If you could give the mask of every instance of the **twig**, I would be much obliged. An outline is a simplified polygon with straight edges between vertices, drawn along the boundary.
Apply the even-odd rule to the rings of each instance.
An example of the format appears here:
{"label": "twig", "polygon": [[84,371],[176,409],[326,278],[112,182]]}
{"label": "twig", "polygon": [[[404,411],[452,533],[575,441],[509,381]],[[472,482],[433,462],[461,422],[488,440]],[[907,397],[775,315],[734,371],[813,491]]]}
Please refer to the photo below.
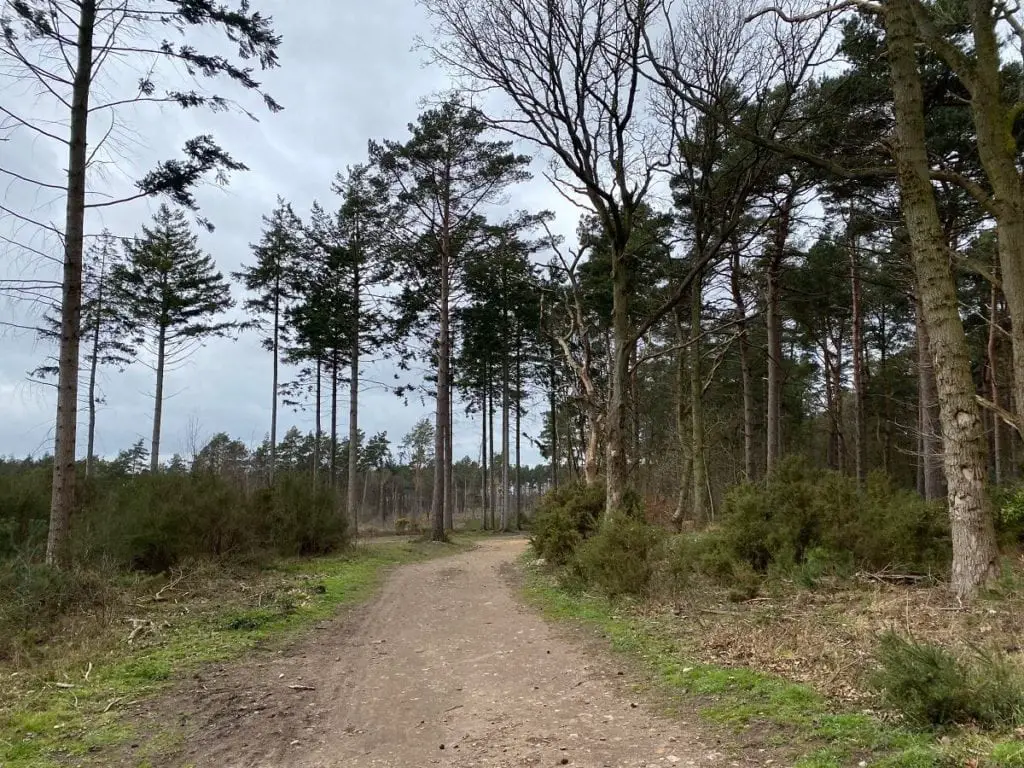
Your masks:
{"label": "twig", "polygon": [[289,685],[288,688],[299,691],[313,691],[317,689],[313,686],[301,685],[295,684],[297,685]]}
{"label": "twig", "polygon": [[185,578],[186,574],[183,570],[178,577],[167,584],[155,593],[153,597],[153,601],[160,601],[164,599],[163,594],[165,590],[171,589],[181,582]]}
{"label": "twig", "polygon": [[110,700],[102,712],[105,713],[109,711],[115,704],[123,700],[123,697],[117,697]]}
{"label": "twig", "polygon": [[93,666],[92,662],[89,662],[87,671],[86,671],[84,675],[84,679],[87,683],[88,682],[93,668]]}

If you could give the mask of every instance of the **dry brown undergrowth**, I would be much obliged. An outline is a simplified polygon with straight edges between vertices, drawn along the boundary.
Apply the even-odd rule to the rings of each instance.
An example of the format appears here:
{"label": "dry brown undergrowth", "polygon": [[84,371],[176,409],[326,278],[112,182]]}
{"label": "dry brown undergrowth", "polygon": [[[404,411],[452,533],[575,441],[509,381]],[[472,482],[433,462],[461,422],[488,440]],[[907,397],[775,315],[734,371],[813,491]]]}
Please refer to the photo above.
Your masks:
{"label": "dry brown undergrowth", "polygon": [[879,636],[888,629],[957,651],[977,647],[999,650],[1024,663],[1024,556],[1017,562],[1015,588],[999,588],[968,606],[961,605],[943,585],[919,585],[891,582],[865,573],[845,584],[822,582],[812,590],[789,583],[776,584],[763,591],[763,595],[741,603],[730,602],[726,591],[701,585],[673,598],[653,601],[645,608],[649,617],[665,624],[697,660],[727,666],[743,666],[773,673],[795,681],[807,683],[826,696],[850,702],[862,702],[870,698],[865,683]]}

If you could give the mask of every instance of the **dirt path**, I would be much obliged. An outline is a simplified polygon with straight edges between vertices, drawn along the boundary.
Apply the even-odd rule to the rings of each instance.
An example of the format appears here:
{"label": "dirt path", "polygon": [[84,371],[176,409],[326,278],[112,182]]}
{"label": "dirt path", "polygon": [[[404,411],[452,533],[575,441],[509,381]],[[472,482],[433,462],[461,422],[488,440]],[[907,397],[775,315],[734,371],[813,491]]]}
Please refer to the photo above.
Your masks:
{"label": "dirt path", "polygon": [[175,702],[193,733],[178,764],[202,768],[326,768],[392,766],[396,768],[528,766],[638,767],[740,765],[700,741],[683,723],[659,717],[629,698],[623,679],[601,654],[593,655],[518,603],[504,572],[526,546],[522,539],[497,539],[467,553],[401,568],[392,576],[379,598],[362,610],[321,626],[311,639],[282,654],[245,665],[210,670]]}

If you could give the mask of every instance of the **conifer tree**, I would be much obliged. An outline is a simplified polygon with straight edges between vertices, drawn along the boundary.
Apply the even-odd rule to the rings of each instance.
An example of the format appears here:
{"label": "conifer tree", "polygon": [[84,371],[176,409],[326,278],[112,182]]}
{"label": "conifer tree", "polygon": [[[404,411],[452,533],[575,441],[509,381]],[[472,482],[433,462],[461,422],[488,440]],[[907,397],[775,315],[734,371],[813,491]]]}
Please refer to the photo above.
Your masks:
{"label": "conifer tree", "polygon": [[111,276],[112,296],[122,311],[133,341],[151,356],[150,365],[155,374],[154,408],[150,455],[151,469],[155,473],[159,467],[160,440],[166,372],[178,367],[209,338],[228,335],[238,324],[221,316],[234,305],[229,285],[215,266],[213,259],[198,248],[197,237],[191,232],[183,213],[162,204],[150,225],[136,240],[126,242],[126,261],[115,268]]}
{"label": "conifer tree", "polygon": [[292,288],[294,269],[302,251],[302,234],[301,223],[289,204],[279,198],[277,206],[270,216],[264,216],[265,228],[260,242],[252,246],[255,263],[232,275],[242,283],[246,290],[255,294],[246,300],[243,306],[255,319],[255,326],[264,333],[263,347],[272,353],[272,394],[268,476],[272,484],[276,467],[277,425],[279,393],[279,370],[283,323],[289,303],[293,296]]}

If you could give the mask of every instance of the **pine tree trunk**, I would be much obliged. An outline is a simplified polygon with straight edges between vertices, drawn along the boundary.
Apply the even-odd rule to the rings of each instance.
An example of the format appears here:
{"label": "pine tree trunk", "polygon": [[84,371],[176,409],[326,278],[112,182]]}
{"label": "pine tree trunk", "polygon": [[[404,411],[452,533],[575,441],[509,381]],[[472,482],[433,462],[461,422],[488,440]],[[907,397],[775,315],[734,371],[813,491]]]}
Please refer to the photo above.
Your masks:
{"label": "pine tree trunk", "polygon": [[350,341],[350,391],[349,414],[349,440],[347,506],[351,521],[353,533],[358,533],[360,507],[357,494],[358,482],[358,406],[360,363],[360,316],[361,300],[360,271],[357,258],[357,265],[353,271],[352,293],[354,314],[352,337]]}
{"label": "pine tree trunk", "polygon": [[[990,293],[989,330],[987,344],[988,371],[990,397],[993,404],[1000,408],[1000,391],[998,381],[998,375],[999,369],[997,347],[997,332],[999,319],[998,310],[999,293],[997,285],[993,282]],[[1001,418],[995,412],[992,416],[992,441],[993,479],[997,486],[1003,483],[1003,426]]]}
{"label": "pine tree trunk", "polygon": [[917,305],[917,338],[919,417],[921,484],[919,489],[923,497],[928,500],[940,499],[946,495],[943,473],[941,439],[938,409],[938,395],[934,370],[930,350],[930,343],[927,328],[924,321],[919,299]]}
{"label": "pine tree trunk", "polygon": [[678,528],[687,517],[687,506],[689,499],[689,482],[691,474],[691,467],[688,436],[691,430],[688,421],[689,381],[686,346],[687,339],[682,322],[682,310],[678,305],[674,311],[674,323],[679,350],[676,359],[676,434],[680,455],[680,465],[678,469],[678,485],[676,491],[676,504],[672,520]]}
{"label": "pine tree trunk", "polygon": [[487,529],[489,524],[488,514],[489,504],[488,484],[489,480],[488,473],[488,406],[487,383],[485,383],[481,396],[481,494],[482,528]]}
{"label": "pine tree trunk", "polygon": [[166,349],[166,329],[161,326],[158,336],[155,397],[151,444],[150,469],[153,474],[157,473],[159,469],[159,459],[161,430]]}
{"label": "pine tree trunk", "polygon": [[502,434],[501,443],[502,447],[501,506],[501,531],[508,531],[510,526],[509,507],[509,485],[510,475],[509,458],[510,403],[509,380],[510,372],[509,357],[506,344],[503,352],[502,367]]}
{"label": "pine tree trunk", "polygon": [[454,338],[454,334],[450,331],[449,356],[449,366],[448,377],[449,383],[447,395],[449,404],[445,446],[445,483],[444,526],[446,531],[453,531],[455,510],[457,498],[453,474],[453,444],[454,422],[454,381],[455,377],[454,366],[454,350],[456,342]]}
{"label": "pine tree trunk", "polygon": [[497,492],[497,473],[493,465],[495,453],[494,446],[494,414],[495,410],[494,401],[493,381],[488,377],[488,384],[490,389],[488,411],[488,453],[490,468],[488,484],[490,519],[490,530],[497,530],[497,507],[498,503]]}
{"label": "pine tree trunk", "polygon": [[273,365],[272,376],[272,399],[269,462],[269,484],[273,485],[275,480],[277,449],[277,428],[278,406],[280,342],[280,278],[275,278],[274,292],[272,346]]}
{"label": "pine tree trunk", "polygon": [[330,439],[329,486],[332,490],[336,488],[338,476],[337,468],[338,448],[338,421],[337,417],[338,405],[338,368],[339,364],[337,352],[332,354],[331,365],[330,437]]}
{"label": "pine tree trunk", "polygon": [[911,242],[916,275],[938,392],[953,547],[952,589],[960,599],[969,599],[998,572],[998,558],[991,506],[986,487],[987,469],[985,437],[974,393],[969,354],[944,235],[935,202],[926,147],[923,97],[916,57],[916,36],[912,0],[888,0],[884,14],[894,100],[897,145],[896,156],[904,216]]}
{"label": "pine tree trunk", "polygon": [[791,226],[791,214],[796,194],[796,185],[792,183],[778,211],[766,267],[766,321],[768,356],[767,365],[766,463],[766,473],[770,475],[777,465],[782,453],[782,440],[781,427],[783,372],[781,294],[780,287],[781,273]]}
{"label": "pine tree trunk", "polygon": [[863,324],[861,303],[860,261],[855,238],[851,237],[850,248],[851,297],[852,313],[852,372],[854,395],[853,400],[855,475],[861,485],[865,482],[867,473],[867,440],[865,410],[865,397],[863,375]]}
{"label": "pine tree trunk", "polygon": [[62,277],[61,332],[58,372],[52,491],[46,557],[47,564],[64,567],[70,562],[69,529],[71,516],[76,504],[76,449],[84,232],[89,101],[93,63],[93,39],[96,20],[96,0],[79,0],[79,10],[76,67],[71,96],[63,273]]}
{"label": "pine tree trunk", "polygon": [[1024,428],[1024,190],[1018,165],[1018,152],[1012,116],[1016,114],[1016,106],[1004,102],[1004,80],[1002,73],[1001,43],[996,30],[996,13],[992,0],[970,0],[967,4],[974,33],[974,62],[971,66],[970,103],[976,129],[976,138],[980,159],[993,192],[992,201],[996,218],[1002,289],[1010,319],[1013,378],[1018,423]]}
{"label": "pine tree trunk", "polygon": [[551,473],[552,489],[558,488],[558,473],[559,455],[558,432],[557,403],[557,385],[555,361],[555,351],[553,341],[550,349],[549,372],[549,404],[551,439]]}
{"label": "pine tree trunk", "polygon": [[95,305],[94,309],[88,387],[88,411],[87,450],[85,468],[85,476],[90,477],[95,456],[96,400],[97,375],[99,362],[101,326],[105,311],[103,303],[106,274],[106,251],[104,250],[101,264]]}
{"label": "pine tree trunk", "polygon": [[521,360],[521,350],[522,340],[517,338],[516,353],[516,387],[515,410],[515,478],[514,482],[515,494],[515,525],[518,530],[521,526],[522,513],[521,494],[522,490],[521,473],[521,404],[523,388]]}
{"label": "pine tree trunk", "polygon": [[743,406],[744,472],[746,482],[752,482],[756,476],[756,465],[754,453],[754,404],[749,337],[745,304],[740,283],[741,263],[741,253],[737,248],[733,254],[733,261],[731,271],[731,289],[738,317],[738,325],[737,330],[739,346],[739,357]]}
{"label": "pine tree trunk", "polygon": [[450,421],[449,416],[449,392],[448,372],[450,352],[449,343],[449,314],[450,266],[447,248],[442,248],[441,261],[439,336],[436,361],[437,365],[436,398],[434,483],[431,503],[432,541],[446,541],[444,513],[445,506],[446,444],[446,437]]}
{"label": "pine tree trunk", "polygon": [[703,381],[701,344],[700,339],[702,321],[703,297],[702,288],[703,274],[696,276],[692,284],[689,351],[691,438],[692,496],[693,500],[692,513],[693,519],[699,523],[705,521],[708,512],[707,477],[705,446],[703,403]]}
{"label": "pine tree trunk", "polygon": [[313,452],[313,461],[312,476],[314,488],[317,485],[322,458],[320,453],[321,449],[322,421],[322,361],[318,358],[315,365],[315,402],[314,406],[315,414],[315,436]]}
{"label": "pine tree trunk", "polygon": [[629,273],[625,252],[614,252],[612,256],[612,332],[610,386],[605,428],[606,434],[606,496],[605,523],[610,522],[621,511],[628,479],[627,433],[629,365],[631,353],[629,318]]}

